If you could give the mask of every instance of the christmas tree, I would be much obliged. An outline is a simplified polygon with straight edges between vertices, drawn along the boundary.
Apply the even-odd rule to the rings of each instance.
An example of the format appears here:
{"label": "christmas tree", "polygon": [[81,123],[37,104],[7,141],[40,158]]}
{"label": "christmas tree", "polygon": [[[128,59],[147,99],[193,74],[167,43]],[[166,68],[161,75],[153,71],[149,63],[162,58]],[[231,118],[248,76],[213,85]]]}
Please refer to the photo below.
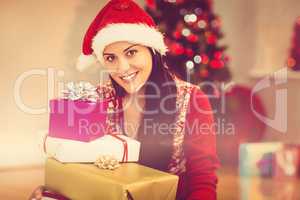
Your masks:
{"label": "christmas tree", "polygon": [[300,71],[300,17],[298,17],[295,24],[294,29],[294,31],[292,39],[292,46],[290,52],[289,58],[288,59],[287,64],[289,68],[296,71]]}
{"label": "christmas tree", "polygon": [[173,71],[183,79],[192,83],[197,84],[203,83],[204,81],[219,82],[224,82],[230,79],[230,73],[227,65],[229,60],[228,56],[224,54],[225,46],[220,46],[216,43],[223,37],[221,30],[221,19],[213,13],[212,6],[212,0],[147,0],[146,9],[149,14],[153,17],[161,31],[165,33],[166,40],[165,40],[169,50],[166,61],[170,69]]}

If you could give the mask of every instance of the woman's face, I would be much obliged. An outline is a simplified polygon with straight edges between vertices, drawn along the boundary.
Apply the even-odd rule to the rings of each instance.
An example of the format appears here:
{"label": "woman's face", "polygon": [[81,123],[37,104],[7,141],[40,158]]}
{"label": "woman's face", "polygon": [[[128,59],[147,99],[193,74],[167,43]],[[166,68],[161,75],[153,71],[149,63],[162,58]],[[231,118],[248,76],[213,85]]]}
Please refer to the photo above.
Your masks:
{"label": "woman's face", "polygon": [[144,46],[137,44],[126,42],[115,42],[105,47],[103,54],[104,62],[104,66],[108,71],[111,77],[122,87],[130,94],[136,93],[139,89],[143,87],[150,75],[152,68],[152,57],[150,52],[148,48]]}

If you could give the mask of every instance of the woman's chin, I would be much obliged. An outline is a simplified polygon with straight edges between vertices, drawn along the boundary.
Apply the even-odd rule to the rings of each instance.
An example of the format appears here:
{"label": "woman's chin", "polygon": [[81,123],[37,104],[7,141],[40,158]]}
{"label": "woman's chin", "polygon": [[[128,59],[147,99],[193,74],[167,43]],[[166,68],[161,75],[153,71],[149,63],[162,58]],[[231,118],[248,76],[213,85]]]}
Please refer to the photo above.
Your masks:
{"label": "woman's chin", "polygon": [[138,93],[141,89],[143,85],[141,84],[139,85],[129,85],[125,87],[123,87],[128,94],[133,94]]}

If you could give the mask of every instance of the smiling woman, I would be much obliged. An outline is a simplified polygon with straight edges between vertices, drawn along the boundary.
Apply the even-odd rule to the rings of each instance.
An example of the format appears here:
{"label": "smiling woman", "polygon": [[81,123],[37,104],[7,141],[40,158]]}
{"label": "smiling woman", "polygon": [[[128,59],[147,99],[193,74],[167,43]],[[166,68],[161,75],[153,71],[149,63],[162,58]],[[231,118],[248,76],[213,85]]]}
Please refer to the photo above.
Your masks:
{"label": "smiling woman", "polygon": [[141,147],[139,163],[153,168],[174,174],[179,175],[179,183],[176,198],[178,200],[194,200],[198,199],[213,200],[217,199],[216,190],[217,179],[215,171],[219,165],[218,159],[216,154],[215,137],[214,129],[190,129],[186,127],[194,127],[194,122],[199,122],[206,127],[213,127],[214,122],[213,117],[208,99],[197,86],[183,81],[176,77],[165,64],[164,57],[167,51],[164,41],[163,34],[158,31],[152,18],[134,2],[130,0],[112,0],[103,8],[92,22],[84,37],[82,53],[77,66],[80,70],[87,68],[91,60],[99,61],[110,77],[108,83],[98,86],[101,93],[109,92],[113,98],[121,98],[123,107],[123,114],[117,116],[117,120],[109,123],[115,126],[112,130],[119,130],[123,133],[141,142]]}
{"label": "smiling woman", "polygon": [[88,67],[91,62],[99,61],[104,69],[110,76],[110,80],[105,84],[99,85],[98,92],[111,99],[121,99],[122,109],[122,114],[118,114],[109,121],[110,130],[117,131],[141,142],[139,163],[143,165],[180,176],[176,198],[178,200],[195,200],[199,199],[210,200],[216,200],[216,191],[217,179],[215,170],[220,166],[216,155],[215,136],[214,129],[191,129],[187,127],[194,127],[194,122],[200,123],[208,127],[213,127],[214,122],[213,117],[208,99],[197,86],[183,81],[176,77],[165,64],[164,59],[167,49],[163,38],[163,34],[157,31],[156,26],[152,18],[134,2],[130,0],[111,0],[98,14],[89,27],[84,38],[82,52],[78,64],[78,69],[82,70]]}

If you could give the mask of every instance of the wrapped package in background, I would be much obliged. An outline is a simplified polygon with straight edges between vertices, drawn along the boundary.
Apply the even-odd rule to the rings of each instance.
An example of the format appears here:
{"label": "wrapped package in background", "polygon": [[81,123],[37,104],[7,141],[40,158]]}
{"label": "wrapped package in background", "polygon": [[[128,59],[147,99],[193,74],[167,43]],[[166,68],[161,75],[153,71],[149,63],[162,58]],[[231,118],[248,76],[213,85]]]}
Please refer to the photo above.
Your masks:
{"label": "wrapped package in background", "polygon": [[254,176],[269,177],[280,178],[297,177],[299,170],[300,145],[282,143],[280,142],[267,142],[263,143],[246,143],[240,145],[239,164],[240,176]]}
{"label": "wrapped package in background", "polygon": [[283,144],[284,143],[276,142],[268,142],[266,143],[245,143],[240,145],[239,158],[239,167],[240,175],[243,176],[272,176],[274,156],[274,152],[275,152],[282,148]]}
{"label": "wrapped package in background", "polygon": [[272,199],[297,199],[298,193],[299,183],[297,180],[299,169],[299,145],[289,144],[277,142],[268,142],[266,143],[245,143],[240,146],[240,175],[239,179],[240,187],[240,199],[243,200],[253,199],[257,200]]}

